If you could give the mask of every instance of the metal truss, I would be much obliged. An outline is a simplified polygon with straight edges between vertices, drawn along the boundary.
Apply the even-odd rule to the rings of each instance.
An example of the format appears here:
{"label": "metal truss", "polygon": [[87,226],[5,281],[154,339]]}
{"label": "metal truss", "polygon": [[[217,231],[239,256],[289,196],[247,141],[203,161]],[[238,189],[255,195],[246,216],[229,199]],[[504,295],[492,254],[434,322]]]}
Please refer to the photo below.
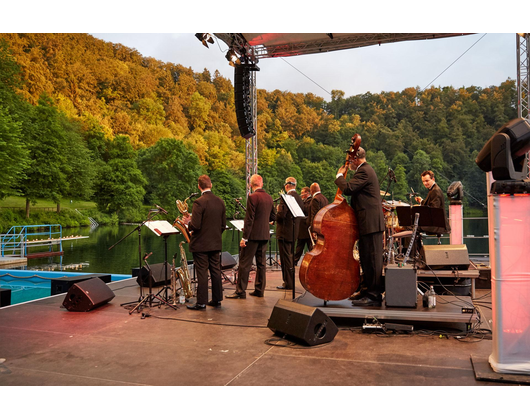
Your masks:
{"label": "metal truss", "polygon": [[255,58],[281,57],[301,55],[334,51],[395,42],[417,40],[436,39],[455,36],[466,35],[462,33],[360,33],[358,34],[326,34],[334,37],[327,36],[317,40],[302,42],[293,42],[267,46],[263,45],[258,45],[254,46]]}
{"label": "metal truss", "polygon": [[528,119],[530,119],[530,109],[529,105],[530,81],[529,67],[530,63],[530,54],[529,50],[530,40],[530,34],[517,34],[517,84],[518,106],[518,117]]}
{"label": "metal truss", "polygon": [[251,192],[250,181],[250,177],[258,172],[258,160],[257,137],[257,100],[256,77],[256,72],[253,70],[250,74],[250,97],[252,109],[252,114],[253,126],[255,134],[250,138],[246,140],[245,149],[246,179],[246,193],[247,197]]}

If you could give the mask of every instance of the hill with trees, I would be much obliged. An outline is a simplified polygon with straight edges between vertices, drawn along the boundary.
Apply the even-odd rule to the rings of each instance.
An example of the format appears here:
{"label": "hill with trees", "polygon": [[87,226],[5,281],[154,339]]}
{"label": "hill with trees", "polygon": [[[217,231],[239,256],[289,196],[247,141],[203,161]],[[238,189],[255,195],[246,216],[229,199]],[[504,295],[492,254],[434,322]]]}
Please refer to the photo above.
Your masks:
{"label": "hill with trees", "polygon": [[[235,211],[233,198],[245,195],[245,141],[239,134],[235,113],[233,84],[217,71],[197,73],[179,64],[162,62],[119,44],[108,43],[86,34],[0,34],[0,164],[3,170],[0,198],[18,194],[26,199],[28,215],[29,204],[39,199],[48,199],[56,203],[65,198],[93,200],[101,212],[117,214],[120,220],[142,220],[141,205],[159,204],[176,216],[175,199],[182,200],[196,189],[196,179],[202,172],[210,175],[216,193],[225,200],[229,217]],[[411,87],[399,92],[367,93],[346,98],[344,92],[334,89],[330,103],[313,94],[258,90],[258,171],[264,178],[266,189],[276,198],[287,175],[297,178],[299,187],[318,181],[328,199],[333,198],[336,188],[333,182],[337,169],[343,164],[352,134],[361,134],[369,162],[376,169],[383,191],[387,186],[386,175],[389,167],[394,170],[398,182],[390,186],[395,198],[405,200],[410,188],[422,192],[421,171],[432,169],[443,190],[453,181],[463,181],[466,208],[482,207],[486,200],[485,176],[473,161],[484,144],[499,127],[516,116],[516,81],[508,80],[497,87],[433,87],[423,90]]]}

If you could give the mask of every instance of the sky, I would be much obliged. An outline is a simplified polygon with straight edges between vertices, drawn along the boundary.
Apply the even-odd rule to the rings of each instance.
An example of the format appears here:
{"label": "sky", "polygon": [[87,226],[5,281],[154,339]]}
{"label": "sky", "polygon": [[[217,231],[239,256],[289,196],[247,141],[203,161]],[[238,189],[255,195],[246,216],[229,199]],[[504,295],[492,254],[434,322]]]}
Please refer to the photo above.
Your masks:
{"label": "sky", "polygon": [[[510,78],[515,80],[517,72],[515,33],[476,33],[476,34],[436,40],[410,41],[293,57],[261,59],[258,64],[260,70],[256,75],[257,88],[271,91],[276,89],[298,93],[313,93],[329,102],[332,90],[343,90],[346,97],[368,92],[377,93],[384,91],[401,91],[409,87],[452,86],[456,88],[472,86],[486,87],[500,84]],[[212,34],[215,42],[207,48],[191,33],[90,33],[97,38],[134,48],[143,55],[189,67],[198,72],[208,69],[212,75],[216,69],[225,77],[233,81],[234,69],[229,66],[225,56],[228,46]]]}

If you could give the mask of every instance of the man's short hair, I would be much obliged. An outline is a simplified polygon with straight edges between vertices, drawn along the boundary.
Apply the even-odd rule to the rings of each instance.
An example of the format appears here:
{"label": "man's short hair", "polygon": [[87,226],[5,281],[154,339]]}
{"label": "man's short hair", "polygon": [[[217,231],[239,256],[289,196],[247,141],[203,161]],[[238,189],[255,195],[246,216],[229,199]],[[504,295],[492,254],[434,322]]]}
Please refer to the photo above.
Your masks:
{"label": "man's short hair", "polygon": [[263,180],[261,176],[257,174],[255,174],[250,177],[250,183],[251,187],[262,187],[263,185]]}
{"label": "man's short hair", "polygon": [[312,195],[316,193],[316,192],[320,192],[320,188],[319,184],[315,182],[316,183],[311,184],[310,189],[310,191]]}
{"label": "man's short hair", "polygon": [[301,194],[302,194],[306,193],[311,194],[310,189],[309,187],[303,187],[301,190]]}
{"label": "man's short hair", "polygon": [[427,170],[425,171],[421,174],[421,178],[422,177],[429,175],[430,177],[430,179],[434,180],[435,178],[434,174],[431,170]]}
{"label": "man's short hair", "polygon": [[293,177],[287,177],[285,181],[285,185],[289,185],[296,186],[297,184],[296,179]]}
{"label": "man's short hair", "polygon": [[356,157],[360,159],[365,159],[366,157],[366,151],[361,147],[359,147],[357,152]]}
{"label": "man's short hair", "polygon": [[207,175],[201,175],[198,179],[198,183],[201,189],[211,188],[212,187],[212,183],[210,177]]}

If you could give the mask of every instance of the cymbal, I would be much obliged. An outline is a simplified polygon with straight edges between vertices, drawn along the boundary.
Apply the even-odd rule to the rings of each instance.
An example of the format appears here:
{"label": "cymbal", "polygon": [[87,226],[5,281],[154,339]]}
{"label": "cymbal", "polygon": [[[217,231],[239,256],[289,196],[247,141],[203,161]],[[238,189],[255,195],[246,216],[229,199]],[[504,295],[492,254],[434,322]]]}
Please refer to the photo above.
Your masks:
{"label": "cymbal", "polygon": [[383,196],[390,196],[390,193],[386,193],[385,191],[380,190],[380,195]]}
{"label": "cymbal", "polygon": [[385,204],[393,208],[398,207],[409,207],[411,206],[407,203],[399,200],[393,200],[391,201],[386,201]]}

